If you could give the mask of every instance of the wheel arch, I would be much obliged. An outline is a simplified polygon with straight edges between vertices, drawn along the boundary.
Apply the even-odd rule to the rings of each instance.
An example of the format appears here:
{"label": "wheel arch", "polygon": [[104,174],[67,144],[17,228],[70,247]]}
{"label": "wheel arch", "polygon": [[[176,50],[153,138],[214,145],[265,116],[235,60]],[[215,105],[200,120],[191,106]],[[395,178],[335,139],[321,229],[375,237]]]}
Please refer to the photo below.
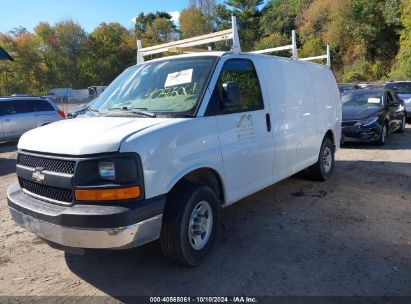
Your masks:
{"label": "wheel arch", "polygon": [[335,139],[334,132],[330,129],[325,133],[324,138],[325,139],[327,138],[331,140],[334,146],[335,146]]}
{"label": "wheel arch", "polygon": [[179,186],[183,181],[187,181],[201,183],[205,184],[212,188],[215,192],[220,200],[223,206],[225,202],[225,190],[222,177],[216,170],[208,167],[202,167],[200,168],[194,169],[186,173],[177,180],[170,188],[169,193]]}

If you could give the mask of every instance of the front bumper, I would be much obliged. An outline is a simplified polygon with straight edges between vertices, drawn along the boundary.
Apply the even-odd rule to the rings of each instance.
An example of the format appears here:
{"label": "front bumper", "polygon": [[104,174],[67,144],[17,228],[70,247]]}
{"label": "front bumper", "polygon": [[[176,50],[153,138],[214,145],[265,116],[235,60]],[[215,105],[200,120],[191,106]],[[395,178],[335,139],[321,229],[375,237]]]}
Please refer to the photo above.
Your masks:
{"label": "front bumper", "polygon": [[7,194],[8,202],[11,214],[16,223],[41,238],[64,247],[73,248],[118,249],[125,249],[135,247],[154,240],[158,238],[160,234],[163,210],[165,203],[165,195],[133,204],[115,206],[78,204],[71,206],[61,206],[43,201],[25,194],[17,183],[9,187]]}
{"label": "front bumper", "polygon": [[371,142],[379,140],[381,131],[377,129],[379,128],[373,127],[363,127],[354,126],[350,127],[343,127],[342,130],[342,134],[341,141],[342,143],[347,142]]}

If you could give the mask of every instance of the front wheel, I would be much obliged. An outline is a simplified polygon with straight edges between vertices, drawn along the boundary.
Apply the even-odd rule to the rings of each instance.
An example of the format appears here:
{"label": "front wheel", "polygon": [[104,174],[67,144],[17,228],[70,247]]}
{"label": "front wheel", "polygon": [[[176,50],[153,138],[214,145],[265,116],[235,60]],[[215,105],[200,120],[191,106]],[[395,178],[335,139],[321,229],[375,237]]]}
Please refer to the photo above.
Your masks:
{"label": "front wheel", "polygon": [[207,185],[184,181],[174,190],[170,193],[163,217],[162,229],[160,239],[162,250],[165,255],[173,260],[188,266],[197,266],[203,261],[211,250],[215,240],[220,214],[220,203],[218,198],[214,191]]}
{"label": "front wheel", "polygon": [[403,133],[405,132],[406,124],[406,118],[407,117],[403,116],[400,127],[399,128],[397,131],[397,133]]}
{"label": "front wheel", "polygon": [[308,174],[311,179],[319,181],[324,181],[330,178],[334,170],[334,146],[332,142],[329,138],[325,138],[321,146],[319,156],[317,163],[308,168]]}
{"label": "front wheel", "polygon": [[384,146],[386,142],[387,136],[388,131],[387,124],[384,124],[382,127],[381,132],[379,138],[377,142],[377,145]]}

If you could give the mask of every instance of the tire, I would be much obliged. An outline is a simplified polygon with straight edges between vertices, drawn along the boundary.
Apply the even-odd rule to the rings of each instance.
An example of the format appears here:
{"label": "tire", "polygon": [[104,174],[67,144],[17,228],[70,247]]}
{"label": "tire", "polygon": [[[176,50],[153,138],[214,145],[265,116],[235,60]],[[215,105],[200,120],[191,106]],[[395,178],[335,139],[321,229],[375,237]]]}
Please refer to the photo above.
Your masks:
{"label": "tire", "polygon": [[380,136],[376,143],[380,146],[384,146],[386,142],[387,138],[388,130],[387,122],[386,124],[385,122],[381,130]]}
{"label": "tire", "polygon": [[318,181],[324,181],[328,180],[331,176],[334,170],[334,152],[335,154],[334,146],[332,142],[329,138],[325,138],[321,146],[318,160],[315,164],[308,168],[308,175],[310,179]]}
{"label": "tire", "polygon": [[216,194],[208,185],[183,181],[179,186],[170,193],[163,216],[162,228],[160,236],[161,247],[164,255],[174,261],[187,266],[196,266],[202,263],[211,250],[216,238],[218,224],[220,217],[220,202]]}
{"label": "tire", "polygon": [[399,128],[396,132],[399,133],[403,133],[405,132],[406,124],[406,117],[404,116],[402,120],[402,122]]}

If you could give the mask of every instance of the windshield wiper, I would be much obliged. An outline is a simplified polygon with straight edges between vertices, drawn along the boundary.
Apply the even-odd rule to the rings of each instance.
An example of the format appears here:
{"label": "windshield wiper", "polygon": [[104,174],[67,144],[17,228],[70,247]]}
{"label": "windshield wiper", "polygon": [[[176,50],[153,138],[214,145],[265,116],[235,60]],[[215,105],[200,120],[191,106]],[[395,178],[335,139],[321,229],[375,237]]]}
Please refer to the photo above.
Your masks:
{"label": "windshield wiper", "polygon": [[125,111],[128,113],[130,113],[143,116],[154,118],[158,116],[154,113],[147,111],[143,110],[140,108],[134,108],[125,106],[123,107],[114,107],[109,109],[109,111],[116,110],[120,110]]}
{"label": "windshield wiper", "polygon": [[100,116],[99,113],[100,115],[100,111],[96,109],[93,109],[89,106],[88,106],[84,109],[86,112],[89,111],[94,113],[98,116]]}

